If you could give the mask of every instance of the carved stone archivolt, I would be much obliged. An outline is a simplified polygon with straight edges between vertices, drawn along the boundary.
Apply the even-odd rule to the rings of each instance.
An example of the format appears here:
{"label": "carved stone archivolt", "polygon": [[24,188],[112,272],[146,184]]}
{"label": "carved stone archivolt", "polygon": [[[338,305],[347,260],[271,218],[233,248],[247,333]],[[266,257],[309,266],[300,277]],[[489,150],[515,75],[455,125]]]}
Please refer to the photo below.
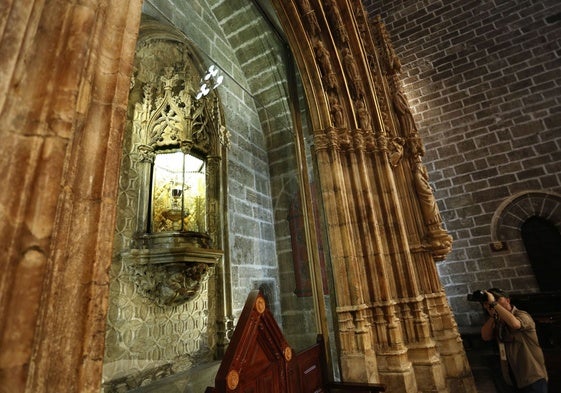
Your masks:
{"label": "carved stone archivolt", "polygon": [[138,136],[137,151],[141,161],[150,159],[155,149],[179,147],[186,155],[194,148],[213,156],[219,156],[221,146],[229,146],[229,136],[224,126],[220,124],[221,118],[217,97],[214,93],[197,99],[195,87],[201,78],[194,75],[194,69],[184,66],[180,68],[165,66],[160,71],[161,75],[153,81],[145,81],[142,86],[143,94],[142,101],[136,104],[133,127]]}
{"label": "carved stone archivolt", "polygon": [[320,181],[337,305],[337,328],[342,379],[349,381],[384,382],[401,392],[433,391],[446,393],[452,385],[456,392],[476,392],[456,325],[437,273],[435,262],[444,258],[451,250],[451,238],[444,229],[426,168],[422,161],[424,150],[417,126],[398,77],[401,65],[393,49],[381,20],[369,20],[364,8],[357,3],[340,1],[273,0],[304,80],[312,124],[316,162]]}

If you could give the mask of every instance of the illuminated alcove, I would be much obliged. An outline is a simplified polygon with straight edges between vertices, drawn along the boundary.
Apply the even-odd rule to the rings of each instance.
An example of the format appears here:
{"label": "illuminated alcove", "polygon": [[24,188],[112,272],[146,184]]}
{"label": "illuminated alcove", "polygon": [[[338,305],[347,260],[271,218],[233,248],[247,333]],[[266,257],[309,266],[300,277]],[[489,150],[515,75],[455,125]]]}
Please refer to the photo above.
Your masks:
{"label": "illuminated alcove", "polygon": [[144,381],[158,379],[202,362],[211,362],[224,341],[227,322],[224,309],[222,268],[225,204],[226,157],[229,144],[229,136],[223,123],[222,110],[217,90],[223,78],[215,68],[202,61],[193,47],[180,33],[146,16],[140,30],[130,95],[121,166],[116,228],[104,366],[104,390],[108,392],[140,386]]}

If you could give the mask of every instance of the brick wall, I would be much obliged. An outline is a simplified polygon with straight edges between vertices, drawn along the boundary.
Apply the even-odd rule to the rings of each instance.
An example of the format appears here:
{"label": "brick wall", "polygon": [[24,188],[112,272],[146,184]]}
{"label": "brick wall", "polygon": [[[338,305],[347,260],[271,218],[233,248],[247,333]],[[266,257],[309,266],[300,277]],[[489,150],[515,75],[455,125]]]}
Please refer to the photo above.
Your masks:
{"label": "brick wall", "polygon": [[[490,243],[497,240],[494,226],[498,211],[510,200],[530,190],[556,195],[561,191],[561,3],[556,0],[535,2],[509,1],[363,0],[371,16],[380,15],[387,26],[396,51],[402,62],[402,82],[427,149],[425,160],[446,228],[455,239],[453,252],[439,266],[439,273],[460,327],[478,324],[482,317],[478,307],[465,301],[466,294],[476,289],[497,286],[513,292],[535,292],[539,289],[522,243],[516,233],[506,240],[504,249],[493,252]],[[550,218],[551,211],[529,208],[527,215],[540,214]],[[553,203],[550,210],[559,205]]]}

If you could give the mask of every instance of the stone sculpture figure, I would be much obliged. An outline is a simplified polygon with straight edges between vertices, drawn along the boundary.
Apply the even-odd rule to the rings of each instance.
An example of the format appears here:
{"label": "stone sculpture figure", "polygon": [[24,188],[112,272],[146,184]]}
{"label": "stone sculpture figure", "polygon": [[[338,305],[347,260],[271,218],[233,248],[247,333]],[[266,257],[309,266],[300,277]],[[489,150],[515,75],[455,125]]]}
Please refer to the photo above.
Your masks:
{"label": "stone sculpture figure", "polygon": [[343,56],[343,60],[345,71],[350,80],[351,88],[354,98],[358,99],[364,97],[364,91],[359,71],[355,60],[349,48],[344,48],[342,52]]}
{"label": "stone sculpture figure", "polygon": [[427,170],[421,161],[420,156],[417,156],[413,172],[414,172],[414,179],[415,189],[419,198],[422,213],[427,225],[429,225],[442,222],[440,216],[436,201],[433,194],[433,190],[429,182],[429,178]]}
{"label": "stone sculpture figure", "polygon": [[409,107],[407,99],[404,94],[401,90],[397,90],[393,98],[393,103],[394,107],[399,123],[402,136],[406,136],[417,131],[414,121],[413,116]]}
{"label": "stone sculpture figure", "polygon": [[394,167],[396,167],[402,159],[403,155],[404,148],[403,147],[404,143],[404,139],[400,137],[394,137],[391,142],[391,146],[389,156],[390,164]]}
{"label": "stone sculpture figure", "polygon": [[328,89],[336,89],[336,78],[332,68],[330,56],[329,52],[321,40],[316,40],[315,49],[316,57],[322,76],[323,81]]}
{"label": "stone sculpture figure", "polygon": [[319,33],[320,29],[315,12],[312,8],[308,0],[300,0],[300,5],[304,15],[308,23],[308,27],[310,32],[312,36],[316,36]]}
{"label": "stone sculpture figure", "polygon": [[343,44],[347,43],[348,39],[344,23],[340,13],[339,9],[333,0],[329,0],[326,5],[327,5],[327,11],[332,23],[335,27],[336,32],[340,42]]}
{"label": "stone sculpture figure", "polygon": [[358,119],[359,127],[363,130],[370,130],[371,128],[371,117],[365,105],[363,100],[357,100],[356,103],[356,108]]}
{"label": "stone sculpture figure", "polygon": [[335,127],[341,128],[345,126],[345,122],[343,113],[343,109],[336,95],[334,94],[330,94],[329,98],[330,110],[333,123]]}

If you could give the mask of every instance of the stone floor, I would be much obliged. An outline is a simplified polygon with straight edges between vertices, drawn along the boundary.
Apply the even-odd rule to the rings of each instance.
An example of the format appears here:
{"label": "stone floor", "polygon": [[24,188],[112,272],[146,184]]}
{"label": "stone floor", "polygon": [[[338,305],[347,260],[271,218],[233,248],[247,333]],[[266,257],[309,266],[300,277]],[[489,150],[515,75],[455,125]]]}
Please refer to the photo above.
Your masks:
{"label": "stone floor", "polygon": [[195,368],[183,373],[177,373],[173,375],[152,383],[146,386],[140,387],[129,391],[126,393],[204,393],[207,386],[213,386],[214,378],[220,364],[218,361],[200,368]]}
{"label": "stone floor", "polygon": [[[507,393],[508,391],[501,382],[501,376],[498,361],[498,356],[494,351],[492,347],[484,346],[467,347],[466,351],[475,381],[478,393]],[[205,381],[213,381],[218,365],[215,365],[209,369],[201,370],[196,373],[200,381],[197,383],[189,380],[189,376],[183,373],[179,373],[146,386],[129,391],[129,393],[203,393],[207,385]]]}
{"label": "stone floor", "polygon": [[509,391],[502,385],[500,368],[494,368],[493,363],[496,363],[498,367],[498,354],[493,353],[493,351],[485,349],[467,349],[466,351],[478,393],[505,393]]}

